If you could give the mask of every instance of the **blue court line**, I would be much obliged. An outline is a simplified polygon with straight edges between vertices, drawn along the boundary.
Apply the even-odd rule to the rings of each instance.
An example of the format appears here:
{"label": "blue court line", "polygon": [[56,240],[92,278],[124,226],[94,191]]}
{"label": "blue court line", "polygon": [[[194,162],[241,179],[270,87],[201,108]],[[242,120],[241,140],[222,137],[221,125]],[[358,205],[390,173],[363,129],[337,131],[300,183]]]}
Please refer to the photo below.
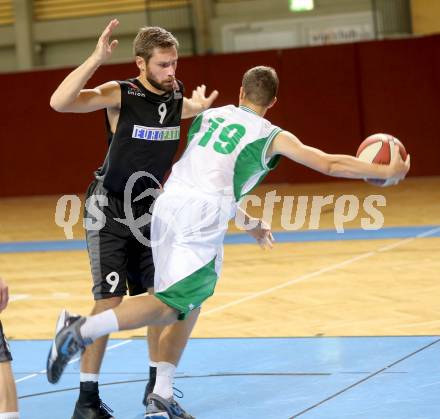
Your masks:
{"label": "blue court line", "polygon": [[[388,227],[377,230],[347,229],[343,233],[339,233],[335,230],[317,230],[297,231],[291,232],[287,231],[283,232],[274,232],[275,242],[302,242],[325,241],[352,240],[392,239],[397,238],[411,238],[427,232],[434,229],[438,228],[439,230],[428,236],[431,237],[440,237],[440,225],[434,225],[432,226],[427,225],[423,226]],[[255,243],[255,240],[247,234],[231,234],[226,236],[225,240],[225,244],[236,244]]]}
{"label": "blue court line", "polygon": [[[377,230],[347,229],[342,233],[332,230],[283,231],[274,233],[275,241],[279,243],[296,242],[331,241],[346,240],[367,240],[384,239],[411,238],[427,232],[436,229],[429,237],[440,237],[440,225],[425,225],[423,226],[388,227]],[[0,253],[15,253],[30,252],[53,251],[63,251],[86,250],[86,243],[84,240],[65,240],[61,241],[40,241],[18,242],[0,242]],[[225,236],[224,244],[252,244],[256,242],[252,237],[244,233],[234,233]]]}

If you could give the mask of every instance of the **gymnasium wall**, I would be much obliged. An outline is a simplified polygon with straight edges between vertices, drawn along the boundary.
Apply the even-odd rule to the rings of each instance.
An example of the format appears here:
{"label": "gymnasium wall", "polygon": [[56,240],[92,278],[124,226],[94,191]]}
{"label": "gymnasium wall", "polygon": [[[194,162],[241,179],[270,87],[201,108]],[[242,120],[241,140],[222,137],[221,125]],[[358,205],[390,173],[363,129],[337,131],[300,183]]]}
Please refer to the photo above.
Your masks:
{"label": "gymnasium wall", "polygon": [[[242,73],[251,66],[263,64],[275,67],[280,75],[281,86],[278,103],[268,112],[267,117],[277,124],[297,135],[303,142],[330,152],[354,154],[360,141],[366,136],[376,132],[388,132],[400,138],[412,155],[412,176],[440,175],[440,167],[437,162],[438,136],[440,129],[440,35],[420,38],[284,50],[181,58],[177,76],[186,83],[188,96],[197,83],[205,83],[209,90],[215,88],[221,91],[217,106],[237,102]],[[103,111],[87,114],[62,114],[52,111],[49,106],[49,98],[54,89],[71,69],[0,74],[2,90],[1,113],[0,196],[9,196],[83,192],[104,157],[106,149]],[[323,181],[329,179],[291,162],[283,161],[278,169],[267,178],[269,182]],[[111,79],[121,79],[138,75],[134,64],[104,65],[87,85],[92,86]],[[185,136],[189,121],[185,122],[183,132]]]}
{"label": "gymnasium wall", "polygon": [[410,4],[412,20],[412,29],[414,34],[423,35],[438,33],[440,33],[440,2],[437,0],[411,0]]}

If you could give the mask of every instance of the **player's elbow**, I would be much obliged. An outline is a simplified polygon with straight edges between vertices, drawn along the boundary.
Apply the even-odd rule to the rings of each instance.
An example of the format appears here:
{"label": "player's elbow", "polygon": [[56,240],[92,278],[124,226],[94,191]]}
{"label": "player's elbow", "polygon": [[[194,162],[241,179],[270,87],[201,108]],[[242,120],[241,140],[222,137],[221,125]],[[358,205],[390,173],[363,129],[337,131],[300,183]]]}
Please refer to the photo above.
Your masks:
{"label": "player's elbow", "polygon": [[63,112],[62,108],[63,109],[60,105],[57,100],[52,97],[51,96],[50,103],[50,107],[55,111],[59,112]]}
{"label": "player's elbow", "polygon": [[55,96],[57,95],[52,95],[50,99],[50,107],[54,110],[58,112],[65,112],[67,111],[66,106]]}

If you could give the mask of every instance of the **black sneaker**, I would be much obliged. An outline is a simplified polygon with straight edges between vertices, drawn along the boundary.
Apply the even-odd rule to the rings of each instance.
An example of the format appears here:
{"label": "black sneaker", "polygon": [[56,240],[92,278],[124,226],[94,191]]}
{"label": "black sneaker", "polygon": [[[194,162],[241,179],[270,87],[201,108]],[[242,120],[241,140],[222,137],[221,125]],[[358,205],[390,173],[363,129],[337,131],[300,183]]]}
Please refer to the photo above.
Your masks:
{"label": "black sneaker", "polygon": [[92,343],[92,339],[83,339],[80,333],[80,328],[87,318],[83,317],[70,315],[66,310],[62,310],[56,325],[55,336],[50,350],[48,355],[46,372],[48,381],[53,384],[57,383],[69,361],[80,351],[84,350],[85,346]]}
{"label": "black sneaker", "polygon": [[147,399],[148,402],[146,412],[144,418],[151,419],[194,419],[196,418],[184,411],[178,403],[174,399],[168,400],[164,399],[158,395],[153,393],[150,393]]}
{"label": "black sneaker", "polygon": [[115,419],[113,415],[112,416],[113,410],[100,400],[98,404],[94,403],[93,404],[89,403],[81,403],[77,401],[73,415],[71,419]]}

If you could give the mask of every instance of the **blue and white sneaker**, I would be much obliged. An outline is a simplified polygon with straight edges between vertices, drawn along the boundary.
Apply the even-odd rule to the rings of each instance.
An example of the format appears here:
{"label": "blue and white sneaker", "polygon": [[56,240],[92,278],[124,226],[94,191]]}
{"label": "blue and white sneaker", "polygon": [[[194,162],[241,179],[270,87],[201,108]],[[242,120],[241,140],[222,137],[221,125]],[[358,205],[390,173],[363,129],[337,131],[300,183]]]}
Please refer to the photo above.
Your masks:
{"label": "blue and white sneaker", "polygon": [[178,403],[174,399],[168,400],[165,399],[156,394],[152,393],[148,395],[147,402],[148,402],[144,418],[151,419],[194,419],[196,418],[184,411]]}
{"label": "blue and white sneaker", "polygon": [[46,373],[48,381],[53,384],[57,383],[69,361],[80,351],[84,350],[85,346],[92,343],[92,339],[83,339],[80,333],[80,328],[85,321],[87,317],[72,315],[63,309],[59,316],[56,326],[55,335],[47,360],[47,369]]}

